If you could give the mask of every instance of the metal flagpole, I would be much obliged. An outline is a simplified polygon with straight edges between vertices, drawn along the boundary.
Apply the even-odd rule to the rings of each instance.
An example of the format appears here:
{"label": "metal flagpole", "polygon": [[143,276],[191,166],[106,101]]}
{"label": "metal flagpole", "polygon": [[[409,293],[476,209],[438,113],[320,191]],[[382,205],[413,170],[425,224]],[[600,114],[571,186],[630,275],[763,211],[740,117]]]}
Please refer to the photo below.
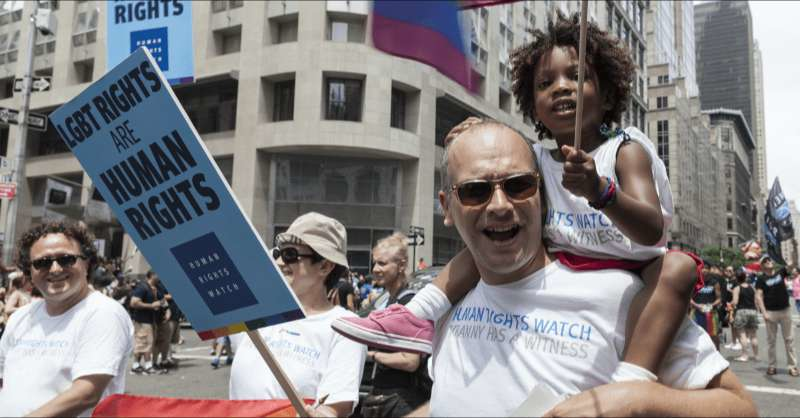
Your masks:
{"label": "metal flagpole", "polygon": [[14,156],[11,168],[11,182],[17,184],[17,194],[8,202],[3,249],[3,261],[7,266],[13,262],[13,253],[15,245],[15,237],[18,208],[18,197],[25,181],[24,165],[28,127],[27,121],[29,110],[31,92],[35,42],[38,30],[35,23],[35,18],[40,3],[36,0],[34,4],[34,10],[30,17],[30,21],[27,68],[23,80],[23,104],[18,115],[18,128],[19,136],[16,142]]}
{"label": "metal flagpole", "polygon": [[588,0],[581,0],[579,48],[579,60],[578,75],[577,98],[576,111],[575,134],[574,145],[576,149],[580,149],[581,145],[583,102],[583,86],[585,74],[585,63],[587,27]]}

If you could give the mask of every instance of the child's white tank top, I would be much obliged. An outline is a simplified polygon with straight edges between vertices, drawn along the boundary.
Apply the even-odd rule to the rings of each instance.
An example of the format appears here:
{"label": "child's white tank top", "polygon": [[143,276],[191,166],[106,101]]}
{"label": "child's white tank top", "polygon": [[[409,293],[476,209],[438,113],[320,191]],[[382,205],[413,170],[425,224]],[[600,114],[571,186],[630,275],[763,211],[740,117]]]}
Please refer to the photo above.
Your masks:
{"label": "child's white tank top", "polygon": [[[602,259],[649,260],[665,253],[666,235],[674,213],[672,196],[665,166],[657,154],[652,142],[638,129],[631,127],[624,130],[632,140],[643,146],[651,160],[652,172],[660,202],[664,223],[662,237],[655,246],[645,246],[634,243],[613,225],[611,221],[601,212],[590,207],[586,199],[574,195],[562,187],[563,163],[555,161],[548,150],[543,148],[541,144],[535,144],[534,148],[544,181],[547,205],[544,235],[548,240],[549,250],[553,252],[564,251],[583,256]],[[619,185],[615,170],[617,151],[625,139],[624,135],[619,135],[608,140],[589,154],[594,158],[598,174],[611,178]]]}

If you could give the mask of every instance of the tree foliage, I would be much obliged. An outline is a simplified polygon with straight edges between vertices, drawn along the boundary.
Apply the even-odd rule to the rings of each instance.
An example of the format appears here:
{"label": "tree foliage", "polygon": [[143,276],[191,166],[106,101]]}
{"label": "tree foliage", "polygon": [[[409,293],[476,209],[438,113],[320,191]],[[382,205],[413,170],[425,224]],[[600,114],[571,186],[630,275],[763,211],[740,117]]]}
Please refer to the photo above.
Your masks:
{"label": "tree foliage", "polygon": [[748,264],[742,253],[738,249],[716,246],[707,246],[701,250],[700,255],[703,259],[722,264],[724,266],[730,265],[737,269],[746,264]]}

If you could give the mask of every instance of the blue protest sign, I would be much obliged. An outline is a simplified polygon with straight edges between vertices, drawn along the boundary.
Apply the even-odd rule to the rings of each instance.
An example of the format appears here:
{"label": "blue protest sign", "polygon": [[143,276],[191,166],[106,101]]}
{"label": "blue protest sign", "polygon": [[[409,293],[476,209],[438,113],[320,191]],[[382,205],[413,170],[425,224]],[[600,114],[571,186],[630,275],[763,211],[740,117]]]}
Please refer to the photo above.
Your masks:
{"label": "blue protest sign", "polygon": [[130,0],[107,0],[107,35],[108,67],[112,68],[121,62],[131,53],[140,47],[147,48],[171,84],[179,84],[193,81],[194,77],[193,58],[191,1],[182,0],[162,1]]}
{"label": "blue protest sign", "polygon": [[50,115],[51,123],[77,158],[117,217],[169,290],[200,336],[205,339],[302,318],[303,311],[252,225],[244,214],[225,180],[149,52],[142,47],[74,99],[62,106]]}

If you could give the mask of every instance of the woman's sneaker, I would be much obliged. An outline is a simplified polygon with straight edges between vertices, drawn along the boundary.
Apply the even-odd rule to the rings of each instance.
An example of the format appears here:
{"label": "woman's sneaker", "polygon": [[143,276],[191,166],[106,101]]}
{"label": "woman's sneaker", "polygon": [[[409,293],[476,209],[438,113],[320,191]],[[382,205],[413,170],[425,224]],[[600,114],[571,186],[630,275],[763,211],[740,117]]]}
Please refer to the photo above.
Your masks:
{"label": "woman's sneaker", "polygon": [[404,305],[394,304],[385,309],[371,312],[366,318],[359,318],[349,317],[336,319],[331,325],[334,330],[347,338],[372,347],[396,351],[426,354],[431,354],[434,331],[434,325],[432,321],[421,319],[412,314]]}

